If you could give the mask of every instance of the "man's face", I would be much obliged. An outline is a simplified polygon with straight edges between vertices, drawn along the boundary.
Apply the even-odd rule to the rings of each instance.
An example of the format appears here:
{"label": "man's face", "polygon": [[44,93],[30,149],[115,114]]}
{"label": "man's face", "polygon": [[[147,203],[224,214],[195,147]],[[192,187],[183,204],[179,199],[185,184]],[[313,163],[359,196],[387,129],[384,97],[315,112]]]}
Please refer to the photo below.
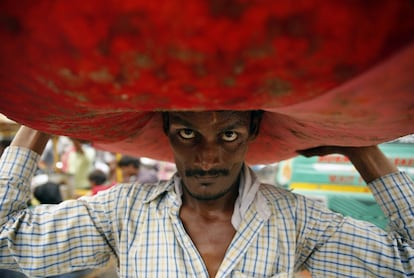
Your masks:
{"label": "man's face", "polygon": [[133,166],[135,165],[129,165],[121,168],[123,180],[123,182],[132,182],[136,181],[139,170],[140,169]]}
{"label": "man's face", "polygon": [[249,133],[251,117],[251,112],[221,111],[219,112],[171,112],[168,114],[169,122],[167,132],[173,151],[178,172],[182,179],[184,189],[193,197],[200,200],[212,200],[217,199],[224,195],[232,189],[234,184],[238,181],[239,175],[244,162],[249,142],[255,137]]}

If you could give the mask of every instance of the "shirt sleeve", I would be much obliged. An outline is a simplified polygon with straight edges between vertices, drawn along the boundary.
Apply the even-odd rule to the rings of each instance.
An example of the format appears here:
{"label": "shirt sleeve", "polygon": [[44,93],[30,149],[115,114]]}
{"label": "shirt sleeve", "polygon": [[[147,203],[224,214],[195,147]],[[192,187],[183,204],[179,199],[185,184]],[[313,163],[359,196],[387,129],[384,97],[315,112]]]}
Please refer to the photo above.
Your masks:
{"label": "shirt sleeve", "polygon": [[404,173],[394,173],[373,181],[368,185],[372,191],[377,201],[390,220],[389,230],[385,231],[370,223],[349,218],[330,212],[321,205],[312,202],[308,210],[307,221],[309,225],[307,225],[301,254],[305,267],[312,273],[313,277],[405,277],[414,275],[414,244],[413,239],[414,211],[413,207],[414,201],[413,181]]}
{"label": "shirt sleeve", "polygon": [[92,197],[87,201],[82,199],[66,201],[58,205],[40,205],[30,209],[27,204],[31,197],[30,182],[37,167],[39,155],[27,149],[16,147],[8,147],[0,160],[0,268],[4,268],[21,271],[32,277],[44,277],[61,273],[102,266],[108,262],[111,255],[115,254],[115,244],[112,237],[110,215],[113,208],[113,202],[109,199],[96,200]]}

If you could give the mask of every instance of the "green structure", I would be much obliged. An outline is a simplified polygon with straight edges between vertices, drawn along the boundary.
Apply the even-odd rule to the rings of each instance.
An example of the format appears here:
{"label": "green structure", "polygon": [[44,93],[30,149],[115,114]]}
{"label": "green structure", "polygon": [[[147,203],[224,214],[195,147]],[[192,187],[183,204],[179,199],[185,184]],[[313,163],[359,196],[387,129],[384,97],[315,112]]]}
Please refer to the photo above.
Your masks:
{"label": "green structure", "polygon": [[[280,163],[278,169],[276,181],[279,185],[323,202],[328,207],[332,210],[354,218],[368,221],[384,229],[387,227],[387,219],[380,209],[366,185],[353,166],[346,157],[339,155],[327,155],[329,156],[307,158],[302,156],[298,156]],[[414,136],[411,135],[392,142],[381,144],[380,147],[399,169],[405,171],[414,179]]]}

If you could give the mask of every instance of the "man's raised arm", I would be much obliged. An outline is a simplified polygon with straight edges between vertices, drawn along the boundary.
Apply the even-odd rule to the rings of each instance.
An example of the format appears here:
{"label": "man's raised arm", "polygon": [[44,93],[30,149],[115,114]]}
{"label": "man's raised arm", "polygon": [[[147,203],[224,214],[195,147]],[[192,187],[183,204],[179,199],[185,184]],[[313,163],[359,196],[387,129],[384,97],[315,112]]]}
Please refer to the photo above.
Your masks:
{"label": "man's raised arm", "polygon": [[[321,231],[316,244],[318,248],[308,259],[307,263],[311,272],[317,274],[326,275],[323,269],[334,270],[340,269],[353,277],[405,277],[414,275],[414,183],[406,173],[402,172],[386,157],[378,146],[352,147],[324,146],[301,151],[299,153],[306,156],[325,155],[336,153],[344,155],[350,160],[367,184],[380,207],[389,220],[389,224],[386,231],[376,228],[374,225],[350,219],[344,219],[337,223],[336,228],[332,230],[332,220],[324,228],[319,225],[317,230]],[[336,260],[332,260],[332,249],[335,253]],[[331,262],[328,269],[326,265],[327,261]],[[323,224],[323,220],[317,224]]]}
{"label": "man's raised arm", "polygon": [[303,155],[308,157],[317,155],[318,156],[326,155],[336,153],[341,154],[348,157],[352,163],[366,183],[369,183],[381,177],[385,176],[389,174],[398,172],[398,170],[377,146],[355,147],[326,146],[325,146],[304,150],[298,152]]}
{"label": "man's raised arm", "polygon": [[33,129],[26,126],[21,126],[17,133],[12,141],[10,146],[15,146],[24,147],[32,150],[40,155],[43,151],[50,137],[50,135]]}

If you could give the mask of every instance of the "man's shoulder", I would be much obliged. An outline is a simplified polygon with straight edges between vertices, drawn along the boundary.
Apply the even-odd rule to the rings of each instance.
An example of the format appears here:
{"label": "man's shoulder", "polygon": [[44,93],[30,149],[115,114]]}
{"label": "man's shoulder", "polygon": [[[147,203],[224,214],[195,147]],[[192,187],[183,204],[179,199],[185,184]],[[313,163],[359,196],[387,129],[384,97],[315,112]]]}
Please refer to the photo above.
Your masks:
{"label": "man's shoulder", "polygon": [[280,198],[293,197],[297,195],[290,190],[270,184],[265,183],[261,183],[260,186],[260,191],[263,195],[268,196],[272,198]]}
{"label": "man's shoulder", "polygon": [[283,204],[290,206],[294,206],[298,205],[298,203],[306,202],[306,198],[303,196],[299,194],[295,193],[290,190],[270,184],[268,184],[262,183],[259,190],[269,203],[275,205],[275,204],[283,206]]}
{"label": "man's shoulder", "polygon": [[123,196],[123,198],[131,198],[136,201],[140,201],[144,202],[150,199],[155,196],[162,194],[166,189],[168,185],[169,181],[161,181],[156,183],[140,183],[136,182],[132,183],[122,183],[113,185],[110,190],[114,193],[119,196]]}
{"label": "man's shoulder", "polygon": [[[305,215],[314,214],[319,215],[321,211],[325,211],[327,210],[322,203],[312,199],[308,198],[303,195],[293,192],[287,189],[268,184],[261,184],[260,189],[260,193],[265,197],[267,204],[267,208],[271,213],[273,215],[278,217],[275,218],[282,218],[286,220],[292,221],[296,221],[299,219],[304,219]],[[301,215],[301,217],[297,218],[298,215]]]}

